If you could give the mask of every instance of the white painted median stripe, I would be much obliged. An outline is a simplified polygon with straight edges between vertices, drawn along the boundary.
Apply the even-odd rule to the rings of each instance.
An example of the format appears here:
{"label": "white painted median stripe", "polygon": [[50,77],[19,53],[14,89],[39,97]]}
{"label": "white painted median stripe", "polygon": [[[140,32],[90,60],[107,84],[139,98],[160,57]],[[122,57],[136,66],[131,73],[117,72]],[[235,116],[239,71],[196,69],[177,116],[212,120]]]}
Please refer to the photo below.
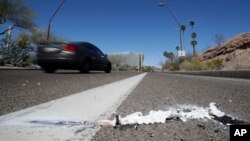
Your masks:
{"label": "white painted median stripe", "polygon": [[83,126],[46,126],[30,123],[33,121],[65,121],[82,121],[86,120],[95,121],[102,119],[108,119],[116,109],[122,102],[140,82],[144,77],[147,74],[145,73],[109,84],[89,90],[78,93],[70,96],[46,103],[29,108],[6,115],[0,117],[0,136],[1,140],[10,141],[35,141],[72,140],[90,140],[95,133],[99,128],[98,126],[91,128],[86,128]]}

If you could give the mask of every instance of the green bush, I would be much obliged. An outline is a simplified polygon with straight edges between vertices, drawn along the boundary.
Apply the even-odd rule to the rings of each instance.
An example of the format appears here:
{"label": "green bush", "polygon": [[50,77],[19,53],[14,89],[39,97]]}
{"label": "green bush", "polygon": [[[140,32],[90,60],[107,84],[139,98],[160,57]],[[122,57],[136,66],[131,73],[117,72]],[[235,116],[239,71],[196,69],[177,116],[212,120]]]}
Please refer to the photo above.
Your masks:
{"label": "green bush", "polygon": [[6,65],[8,64],[9,65],[20,67],[26,67],[31,66],[32,61],[31,54],[31,53],[33,49],[31,46],[31,43],[29,42],[29,38],[27,34],[22,34],[17,37],[16,41],[11,43],[11,47],[10,45],[5,52],[4,50],[3,57],[3,64]]}
{"label": "green bush", "polygon": [[211,70],[218,70],[222,68],[223,68],[223,60],[221,59],[213,59],[213,60],[205,62],[204,69]]}
{"label": "green bush", "polygon": [[214,59],[210,61],[205,62],[201,62],[197,57],[186,56],[188,57],[181,57],[177,59],[172,63],[168,62],[166,62],[163,64],[162,65],[163,70],[168,69],[166,70],[173,71],[180,71],[178,70],[187,71],[191,71],[208,70],[218,70],[223,68],[223,60],[221,59]]}
{"label": "green bush", "polygon": [[192,60],[186,60],[180,64],[180,70],[190,71],[201,70],[202,70],[202,64],[199,59],[195,58],[190,59]]}

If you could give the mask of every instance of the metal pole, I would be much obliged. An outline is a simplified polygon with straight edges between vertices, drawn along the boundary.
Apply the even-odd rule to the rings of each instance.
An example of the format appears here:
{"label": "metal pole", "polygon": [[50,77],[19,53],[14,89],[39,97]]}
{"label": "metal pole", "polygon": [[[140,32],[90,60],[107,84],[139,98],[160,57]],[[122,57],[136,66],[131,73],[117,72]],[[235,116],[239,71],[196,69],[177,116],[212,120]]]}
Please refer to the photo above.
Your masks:
{"label": "metal pole", "polygon": [[51,23],[52,20],[59,10],[63,4],[64,4],[65,0],[62,0],[59,6],[50,18],[49,21],[47,35],[47,42],[49,42],[50,33],[50,29]]}
{"label": "metal pole", "polygon": [[182,34],[181,31],[182,33],[181,29],[181,25],[174,14],[173,13],[168,6],[163,3],[159,3],[158,6],[163,7],[165,6],[172,17],[178,26],[180,31],[180,49],[182,52]]}
{"label": "metal pole", "polygon": [[182,52],[182,31],[180,27],[179,31],[180,35],[180,49]]}

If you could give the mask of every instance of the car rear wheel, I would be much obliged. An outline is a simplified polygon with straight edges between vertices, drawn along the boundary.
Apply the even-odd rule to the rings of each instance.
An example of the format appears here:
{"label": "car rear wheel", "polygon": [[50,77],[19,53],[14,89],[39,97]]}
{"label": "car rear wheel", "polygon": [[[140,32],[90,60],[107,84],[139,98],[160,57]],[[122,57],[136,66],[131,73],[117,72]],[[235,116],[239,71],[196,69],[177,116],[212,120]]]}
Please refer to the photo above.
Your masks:
{"label": "car rear wheel", "polygon": [[43,68],[46,73],[53,73],[57,70],[55,68],[49,67],[45,67]]}
{"label": "car rear wheel", "polygon": [[80,72],[83,73],[88,73],[89,72],[91,68],[91,64],[89,60],[85,60],[87,61],[83,61],[82,66],[81,64]]}

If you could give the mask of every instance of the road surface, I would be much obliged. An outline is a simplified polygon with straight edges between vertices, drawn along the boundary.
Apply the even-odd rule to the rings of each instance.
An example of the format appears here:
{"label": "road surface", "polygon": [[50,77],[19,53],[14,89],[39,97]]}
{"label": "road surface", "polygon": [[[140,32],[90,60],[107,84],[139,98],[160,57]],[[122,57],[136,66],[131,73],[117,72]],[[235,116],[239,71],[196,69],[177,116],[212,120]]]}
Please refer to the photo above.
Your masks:
{"label": "road surface", "polygon": [[[208,107],[209,103],[214,102],[218,104],[220,110],[228,114],[243,120],[250,121],[250,81],[248,80],[209,77],[190,76],[180,75],[174,75],[159,73],[149,73],[120,106],[117,110],[117,113],[123,117],[132,113],[139,111],[143,112],[146,116],[150,110],[166,110],[170,107],[174,107],[177,105],[195,105],[203,107]],[[185,122],[174,120],[163,124],[141,125],[123,126],[120,128],[113,129],[107,128],[102,128],[92,140],[127,140],[125,141],[134,140],[140,141],[151,140],[176,140],[180,141],[184,140],[215,140],[220,141],[225,140],[229,140],[229,127],[213,121],[207,120],[208,121],[200,120],[192,120]]]}
{"label": "road surface", "polygon": [[54,74],[47,74],[40,70],[0,70],[0,115],[26,108],[35,105],[39,104],[53,100],[73,94],[79,92],[100,86],[119,80],[132,76],[139,74],[138,73],[124,72],[125,73],[115,72],[108,74],[101,72],[92,72],[89,74],[82,74],[77,71],[58,71]]}
{"label": "road surface", "polygon": [[[142,112],[143,115],[147,115],[152,110],[156,111],[160,110],[164,111],[184,105],[189,105],[206,108],[213,102],[217,105],[219,110],[223,111],[227,115],[248,123],[250,122],[250,92],[250,80],[222,78],[178,75],[161,73],[147,73],[141,81],[115,111],[122,118],[127,116],[136,112]],[[45,74],[39,71],[14,70],[16,71],[0,71],[1,78],[0,83],[1,102],[0,106],[1,114],[6,114],[21,109],[60,98],[66,96],[110,83],[119,80],[123,80],[132,76],[136,76],[140,73],[114,72],[110,74],[101,73],[79,74],[76,72],[60,72],[56,74]],[[165,121],[165,123],[143,124],[139,125],[137,124],[117,126],[116,128],[101,127],[92,138],[93,141],[100,140],[122,140],[126,141],[137,140],[216,140],[229,140],[229,126],[215,120],[205,119],[192,119],[185,122],[177,118]],[[80,129],[78,135],[85,131]],[[81,137],[83,141],[85,138],[84,134]],[[109,119],[115,118],[113,114]]]}

